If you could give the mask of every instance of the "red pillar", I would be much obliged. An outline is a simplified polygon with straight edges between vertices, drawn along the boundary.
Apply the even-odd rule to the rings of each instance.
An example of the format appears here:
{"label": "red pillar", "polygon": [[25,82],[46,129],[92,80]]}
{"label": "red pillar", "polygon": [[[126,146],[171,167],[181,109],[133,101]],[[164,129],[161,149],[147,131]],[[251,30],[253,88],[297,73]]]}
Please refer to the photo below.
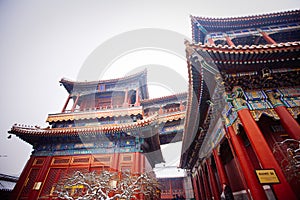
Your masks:
{"label": "red pillar", "polygon": [[212,38],[208,38],[208,43],[211,45],[215,45],[214,40]]}
{"label": "red pillar", "polygon": [[133,155],[134,153],[134,160],[133,158],[134,162],[132,172],[135,173],[139,173],[139,165],[138,152],[134,152]]}
{"label": "red pillar", "polygon": [[119,162],[120,157],[120,153],[116,152],[114,152],[112,158],[113,158],[112,165],[112,169],[114,172],[118,172],[120,169],[119,170],[120,160]]}
{"label": "red pillar", "polygon": [[260,32],[265,40],[270,44],[277,44],[266,32],[262,31],[260,31]]}
{"label": "red pillar", "polygon": [[139,88],[137,88],[136,91],[136,99],[135,106],[140,106],[140,99],[139,92]]}
{"label": "red pillar", "polygon": [[77,104],[78,103],[79,95],[77,95],[71,110],[71,112],[74,112]]}
{"label": "red pillar", "polygon": [[211,159],[207,159],[206,162],[208,170],[209,176],[210,184],[212,188],[212,192],[214,197],[214,200],[220,200],[220,196],[217,184],[216,178],[213,171],[211,167]]}
{"label": "red pillar", "polygon": [[225,37],[226,41],[229,46],[235,46],[235,45],[232,41],[229,36],[225,35]]}
{"label": "red pillar", "polygon": [[287,131],[290,137],[296,140],[300,140],[300,126],[296,120],[293,117],[290,113],[285,106],[281,105],[274,108],[274,109],[278,115],[280,119],[280,121],[285,130]]}
{"label": "red pillar", "polygon": [[254,169],[254,168],[245,148],[243,142],[240,137],[236,134],[232,126],[229,126],[227,130],[227,134],[228,134],[235,152],[237,156],[238,160],[244,176],[245,180],[253,198],[253,199],[262,200],[266,200],[268,199],[262,186],[259,182],[255,174]]}
{"label": "red pillar", "polygon": [[180,107],[179,105],[180,111],[184,111],[185,110],[185,106],[183,104],[181,100],[180,103]]}
{"label": "red pillar", "polygon": [[222,162],[219,154],[217,149],[213,149],[213,154],[215,161],[217,169],[217,170],[219,177],[221,185],[224,184],[229,185],[229,183],[228,179],[224,166]]}
{"label": "red pillar", "polygon": [[128,105],[128,89],[126,89],[125,92],[124,100],[123,105],[125,107],[129,106]]}
{"label": "red pillar", "polygon": [[173,196],[173,193],[171,180],[169,180],[169,187],[170,185],[169,189],[170,187],[170,192],[168,192],[172,195],[170,196]]}
{"label": "red pillar", "polygon": [[66,109],[68,104],[71,97],[71,95],[70,93],[67,99],[61,112],[64,113]]}
{"label": "red pillar", "polygon": [[300,140],[300,127],[298,123],[293,117],[287,109],[283,104],[281,100],[279,99],[280,95],[275,91],[267,91],[266,93],[268,96],[270,102],[271,102],[274,107],[275,112],[277,113],[280,119],[280,121],[282,125],[289,135],[292,138],[296,140]]}
{"label": "red pillar", "polygon": [[204,184],[205,192],[205,196],[206,198],[204,199],[212,199],[211,193],[209,185],[206,174],[205,169],[206,168],[205,165],[206,165],[204,162],[204,165],[201,171],[202,173],[203,180]]}
{"label": "red pillar", "polygon": [[204,185],[202,177],[200,173],[202,172],[198,170],[197,177],[198,177],[199,185],[200,196],[202,200],[203,200],[207,199],[205,197],[205,192]]}
{"label": "red pillar", "polygon": [[163,114],[163,110],[161,105],[158,112],[159,115]]}
{"label": "red pillar", "polygon": [[195,197],[196,200],[200,200],[199,194],[200,194],[199,190],[198,192],[197,181],[199,182],[199,181],[196,174],[194,175],[196,176],[192,177],[193,183],[193,185]]}
{"label": "red pillar", "polygon": [[31,156],[22,172],[20,177],[19,178],[19,179],[16,184],[12,192],[11,197],[12,200],[15,199],[19,199],[19,195],[21,194],[23,188],[24,182],[25,184],[26,179],[29,174],[31,168],[35,158],[34,156]]}
{"label": "red pillar", "polygon": [[28,197],[28,199],[33,200],[38,199],[40,193],[42,188],[42,185],[45,184],[46,177],[50,167],[52,159],[52,156],[47,156],[49,157],[46,157],[42,167],[39,171],[37,177],[35,181],[35,183],[41,182],[41,185],[39,189],[32,189],[29,194]]}
{"label": "red pillar", "polygon": [[274,184],[273,187],[277,197],[279,200],[284,199],[296,200],[296,197],[291,187],[287,181],[282,171],[266,141],[263,135],[248,109],[243,107],[241,110],[238,110],[238,116],[242,123],[246,133],[253,148],[263,168],[270,168],[274,169],[280,181],[280,184]]}

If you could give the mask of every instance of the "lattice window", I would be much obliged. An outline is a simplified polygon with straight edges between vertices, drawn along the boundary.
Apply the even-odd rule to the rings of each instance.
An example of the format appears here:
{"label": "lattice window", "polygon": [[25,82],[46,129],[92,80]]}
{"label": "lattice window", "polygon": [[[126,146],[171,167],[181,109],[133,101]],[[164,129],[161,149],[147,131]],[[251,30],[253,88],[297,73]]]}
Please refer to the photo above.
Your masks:
{"label": "lattice window", "polygon": [[24,188],[23,188],[21,196],[28,196],[29,193],[33,187],[37,176],[39,171],[39,169],[32,169],[29,175],[26,180],[25,185],[24,183]]}
{"label": "lattice window", "polygon": [[181,179],[173,179],[171,182],[172,188],[173,190],[176,189],[178,190],[183,188],[183,180]]}
{"label": "lattice window", "polygon": [[74,158],[72,163],[74,164],[77,163],[88,163],[89,161],[89,157],[86,157],[82,158]]}
{"label": "lattice window", "polygon": [[127,162],[131,162],[132,160],[132,155],[123,155],[122,157],[122,161]]}
{"label": "lattice window", "polygon": [[104,157],[94,157],[94,162],[98,162],[105,163],[111,162],[111,157],[106,156]]}
{"label": "lattice window", "polygon": [[44,158],[36,158],[33,165],[42,165],[44,161]]}
{"label": "lattice window", "polygon": [[55,185],[59,180],[60,176],[63,174],[62,171],[64,169],[56,168],[51,168],[48,174],[47,178],[45,182],[45,184],[42,190],[42,196],[48,195],[52,195],[55,189]]}
{"label": "lattice window", "polygon": [[70,159],[66,158],[55,158],[53,162],[53,165],[66,164],[68,164]]}

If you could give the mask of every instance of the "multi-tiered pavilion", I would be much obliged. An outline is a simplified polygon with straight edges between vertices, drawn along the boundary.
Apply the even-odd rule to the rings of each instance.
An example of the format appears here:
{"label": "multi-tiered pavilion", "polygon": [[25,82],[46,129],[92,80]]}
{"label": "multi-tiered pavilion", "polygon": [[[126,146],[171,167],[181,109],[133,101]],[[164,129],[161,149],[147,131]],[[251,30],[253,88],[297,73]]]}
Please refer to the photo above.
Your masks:
{"label": "multi-tiered pavilion", "polygon": [[300,135],[300,52],[300,10],[291,11],[243,17],[221,18],[210,18],[191,16],[193,39],[193,43],[186,42],[189,76],[189,88],[187,112],[183,143],[183,154],[181,160],[181,167],[191,171],[196,200],[219,199],[223,190],[223,185],[230,186],[235,198],[262,199],[272,198],[281,199],[299,199],[300,177],[299,153]]}
{"label": "multi-tiered pavilion", "polygon": [[164,161],[161,152],[160,145],[181,140],[183,131],[183,121],[185,117],[186,101],[186,93],[153,99],[149,99],[147,83],[147,72],[143,71],[136,74],[116,79],[86,82],[71,81],[63,78],[60,82],[69,94],[61,112],[54,114],[49,114],[47,120],[49,126],[45,128],[15,124],[9,132],[13,134],[32,145],[34,150],[14,190],[14,199],[55,199],[58,195],[54,192],[56,183],[72,175],[75,171],[88,172],[94,171],[99,172],[103,170],[114,171],[121,171],[128,170],[135,175],[151,170],[156,164]]}

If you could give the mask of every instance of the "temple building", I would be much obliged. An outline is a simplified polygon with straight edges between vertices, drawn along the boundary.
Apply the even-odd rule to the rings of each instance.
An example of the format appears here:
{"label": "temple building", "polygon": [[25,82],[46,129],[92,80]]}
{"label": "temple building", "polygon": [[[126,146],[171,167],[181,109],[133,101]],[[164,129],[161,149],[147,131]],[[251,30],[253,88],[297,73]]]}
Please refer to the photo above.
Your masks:
{"label": "temple building", "polygon": [[192,185],[190,177],[188,176],[187,175],[185,170],[176,167],[170,166],[161,166],[157,165],[155,168],[155,171],[160,171],[162,175],[157,177],[160,184],[160,192],[161,190],[160,196],[161,200],[171,200],[177,197],[177,198],[182,199],[192,199],[194,198],[194,194]]}
{"label": "temple building", "polygon": [[60,83],[68,93],[68,97],[60,113],[49,114],[46,120],[50,126],[44,128],[33,126],[15,124],[8,133],[14,134],[26,142],[32,145],[34,150],[23,171],[14,189],[13,199],[56,199],[55,186],[61,180],[72,175],[75,171],[86,172],[107,170],[112,171],[121,171],[128,170],[134,174],[152,170],[155,164],[165,162],[159,145],[181,141],[183,133],[187,93],[174,95],[151,99],[149,98],[147,82],[147,71],[145,70],[139,73],[120,78],[108,80],[78,82],[65,79],[61,79]]}
{"label": "temple building", "polygon": [[214,199],[219,200],[224,187],[229,188],[224,191],[232,194],[237,199],[300,199],[299,189],[300,185],[300,125],[300,10],[290,11],[243,17],[221,18],[210,18],[191,16],[193,39],[192,43],[186,41],[186,54],[188,63],[189,79],[188,101],[183,140],[180,166],[190,172],[196,200]]}

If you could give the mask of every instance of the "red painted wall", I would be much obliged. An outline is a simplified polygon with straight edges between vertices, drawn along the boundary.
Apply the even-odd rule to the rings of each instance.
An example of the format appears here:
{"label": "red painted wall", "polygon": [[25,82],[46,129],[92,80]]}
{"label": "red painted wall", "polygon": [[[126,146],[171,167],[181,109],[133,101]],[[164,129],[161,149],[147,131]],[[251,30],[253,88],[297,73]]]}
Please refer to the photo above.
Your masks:
{"label": "red painted wall", "polygon": [[[32,156],[25,168],[13,192],[13,199],[27,199],[33,200],[38,198],[41,199],[55,199],[54,189],[54,185],[63,178],[65,178],[71,175],[76,171],[87,172],[94,171],[99,172],[102,170],[113,170],[111,171],[129,170],[133,173],[142,173],[150,166],[146,166],[147,160],[142,153],[125,153],[119,154],[86,155],[64,156],[55,156],[51,159],[48,167],[44,164],[50,157],[38,157]],[[33,186],[37,181],[42,182],[41,188],[33,191]]]}

